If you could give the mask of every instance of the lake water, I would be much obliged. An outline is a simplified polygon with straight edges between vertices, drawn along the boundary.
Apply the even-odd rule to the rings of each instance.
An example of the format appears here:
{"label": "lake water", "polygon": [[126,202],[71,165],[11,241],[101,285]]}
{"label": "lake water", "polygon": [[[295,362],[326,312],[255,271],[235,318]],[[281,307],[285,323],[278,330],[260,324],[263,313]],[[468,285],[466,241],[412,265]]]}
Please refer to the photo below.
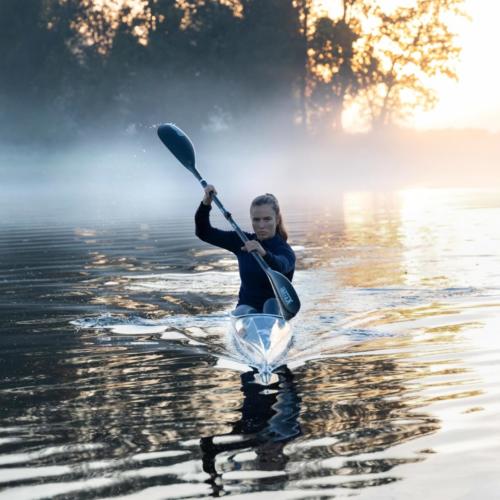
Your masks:
{"label": "lake water", "polygon": [[[82,212],[76,219],[20,206],[15,219],[4,203],[0,241],[0,499],[81,498],[157,499],[214,497],[293,499],[351,498],[368,499],[497,499],[499,494],[500,414],[500,192],[431,190],[390,193],[345,193],[328,203],[287,211],[288,226],[298,259],[295,283],[304,307],[294,321],[294,342],[283,367],[269,387],[260,386],[227,342],[227,314],[234,304],[239,282],[232,255],[198,242],[193,235],[192,215],[167,214],[130,217]],[[234,213],[241,221],[246,208]]]}

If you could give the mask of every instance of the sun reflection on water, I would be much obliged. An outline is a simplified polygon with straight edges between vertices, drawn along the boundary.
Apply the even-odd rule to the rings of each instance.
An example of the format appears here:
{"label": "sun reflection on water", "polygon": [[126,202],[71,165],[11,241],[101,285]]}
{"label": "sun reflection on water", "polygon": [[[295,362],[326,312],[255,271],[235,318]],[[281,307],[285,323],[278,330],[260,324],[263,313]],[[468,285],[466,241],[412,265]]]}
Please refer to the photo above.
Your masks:
{"label": "sun reflection on water", "polygon": [[[114,231],[94,229],[71,230],[44,254],[45,233],[29,236],[35,250],[19,240],[25,236],[11,235],[13,253],[4,252],[3,275],[10,289],[1,297],[11,305],[9,329],[1,339],[5,371],[0,392],[7,404],[2,407],[1,447],[5,467],[2,485],[11,496],[60,491],[103,498],[128,493],[146,494],[151,488],[168,498],[178,485],[186,499],[215,494],[278,494],[272,488],[297,492],[297,497],[331,497],[343,492],[363,498],[406,498],[425,478],[430,490],[452,479],[465,492],[475,488],[468,477],[489,478],[481,472],[496,467],[500,402],[498,367],[500,351],[499,236],[495,230],[500,201],[499,194],[432,190],[409,190],[396,193],[345,193],[340,208],[325,207],[289,221],[299,264],[295,282],[304,306],[294,323],[295,343],[277,380],[264,390],[231,354],[224,342],[226,313],[234,303],[240,281],[225,252],[197,246],[193,236],[175,222],[143,231],[128,227]],[[100,475],[107,483],[91,483]],[[464,452],[475,460],[463,461]],[[447,498],[446,492],[430,498]]]}
{"label": "sun reflection on water", "polygon": [[[406,274],[406,283],[411,286],[458,287],[483,286],[487,283],[493,284],[492,276],[500,277],[498,261],[499,253],[500,233],[494,230],[498,223],[498,212],[482,202],[485,194],[478,191],[440,190],[409,190],[399,192],[401,221],[401,245],[404,250],[402,258]],[[468,209],[467,204],[471,204],[477,208],[472,210]],[[484,265],[485,260],[490,262],[492,266]],[[479,259],[483,264],[479,266]]]}

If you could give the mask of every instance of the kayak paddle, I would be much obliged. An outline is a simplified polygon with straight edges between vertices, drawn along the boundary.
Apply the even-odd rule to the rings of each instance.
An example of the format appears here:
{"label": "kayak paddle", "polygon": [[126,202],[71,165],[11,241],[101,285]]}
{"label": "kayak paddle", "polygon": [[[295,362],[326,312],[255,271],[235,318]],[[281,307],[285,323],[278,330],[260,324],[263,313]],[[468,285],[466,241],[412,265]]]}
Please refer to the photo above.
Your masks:
{"label": "kayak paddle", "polygon": [[[195,163],[195,153],[193,145],[189,138],[182,130],[172,123],[160,125],[157,130],[159,138],[163,143],[180,162],[186,168],[197,178],[204,189],[207,185],[207,183],[202,177],[196,168]],[[293,318],[298,312],[300,308],[300,301],[296,292],[292,284],[283,274],[271,269],[264,259],[255,251],[251,253],[267,276],[280,306],[281,312],[285,320]],[[250,240],[232,218],[232,216],[224,207],[216,195],[213,195],[212,199],[243,242]]]}

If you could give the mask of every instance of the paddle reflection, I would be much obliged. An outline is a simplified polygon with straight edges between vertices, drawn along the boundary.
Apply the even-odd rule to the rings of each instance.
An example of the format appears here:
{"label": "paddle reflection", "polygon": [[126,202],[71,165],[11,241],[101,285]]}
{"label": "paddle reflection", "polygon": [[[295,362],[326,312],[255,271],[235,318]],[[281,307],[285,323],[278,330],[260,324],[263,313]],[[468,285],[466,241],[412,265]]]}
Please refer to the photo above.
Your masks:
{"label": "paddle reflection", "polygon": [[[241,375],[242,390],[244,397],[241,412],[241,419],[234,423],[232,429],[229,433],[200,438],[203,470],[209,474],[214,496],[219,496],[223,490],[222,477],[224,473],[238,471],[244,475],[244,471],[284,471],[289,458],[283,451],[286,443],[302,434],[298,419],[300,412],[300,401],[292,372],[286,367],[282,367],[274,372],[278,375],[278,380],[265,388],[255,382],[255,372],[247,372]],[[274,485],[279,477],[272,477]],[[282,475],[284,482],[287,476]]]}

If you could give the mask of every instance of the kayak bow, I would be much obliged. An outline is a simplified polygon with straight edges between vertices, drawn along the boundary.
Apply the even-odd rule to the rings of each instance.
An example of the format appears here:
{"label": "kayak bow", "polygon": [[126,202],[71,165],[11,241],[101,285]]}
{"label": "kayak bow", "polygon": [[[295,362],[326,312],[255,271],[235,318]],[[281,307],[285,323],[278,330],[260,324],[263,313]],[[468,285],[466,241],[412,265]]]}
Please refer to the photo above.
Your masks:
{"label": "kayak bow", "polygon": [[246,363],[258,370],[264,383],[268,383],[274,369],[280,366],[292,342],[292,329],[291,324],[280,316],[267,314],[250,314],[238,316],[231,315],[231,336],[233,343],[237,350],[244,358]]}

